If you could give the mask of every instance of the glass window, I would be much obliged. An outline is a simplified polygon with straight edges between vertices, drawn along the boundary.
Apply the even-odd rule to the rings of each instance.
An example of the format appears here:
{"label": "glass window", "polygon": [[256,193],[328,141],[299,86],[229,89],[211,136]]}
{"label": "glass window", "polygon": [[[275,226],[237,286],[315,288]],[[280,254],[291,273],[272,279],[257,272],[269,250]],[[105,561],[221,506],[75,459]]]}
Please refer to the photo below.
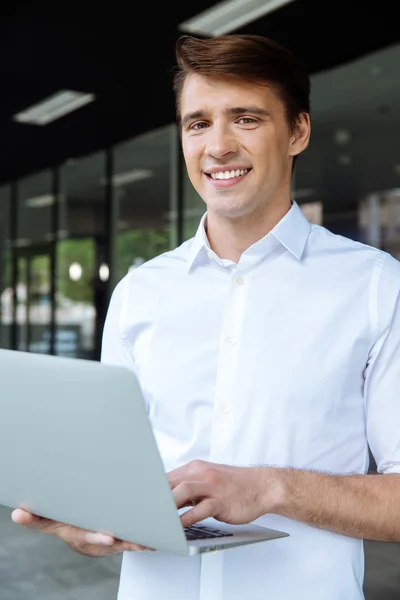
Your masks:
{"label": "glass window", "polygon": [[50,242],[53,238],[52,233],[52,207],[54,202],[53,189],[53,174],[51,170],[47,170],[22,179],[18,183],[17,222],[17,234],[16,247],[26,247]]}
{"label": "glass window", "polygon": [[105,174],[106,156],[103,151],[77,160],[70,160],[60,168],[59,227],[56,258],[56,302],[55,353],[64,356],[94,359],[99,359],[102,332],[106,307],[106,278],[101,278],[102,266],[105,261],[106,243],[106,181]]}
{"label": "glass window", "polygon": [[189,239],[195,235],[202,217],[206,211],[206,205],[193,186],[187,173],[186,166],[183,164],[183,239],[185,240]]}
{"label": "glass window", "polygon": [[10,186],[0,187],[0,347],[5,348],[11,348],[11,330],[13,318],[13,301],[12,278],[11,226],[10,217]]}
{"label": "glass window", "polygon": [[54,182],[52,170],[47,170],[27,177],[19,181],[17,187],[17,234],[15,242],[15,249],[17,265],[16,308],[17,334],[17,349],[21,350],[48,353],[50,351],[51,305],[50,299],[51,293],[51,242],[54,238],[52,230],[52,219],[54,203],[53,186]]}
{"label": "glass window", "polygon": [[400,93],[399,81],[400,45],[395,45],[352,62],[312,76],[311,112],[312,128],[310,147],[299,157],[295,172],[295,197],[299,203],[323,203],[323,224],[334,232],[385,249],[396,256],[400,256],[400,167],[399,111]]}
{"label": "glass window", "polygon": [[116,221],[115,273],[113,275],[113,282],[117,283],[131,269],[171,248],[175,238],[175,225],[172,212],[171,194],[174,178],[173,170],[175,166],[174,155],[176,131],[175,125],[171,125],[136,138],[115,148],[114,155],[113,195]]}

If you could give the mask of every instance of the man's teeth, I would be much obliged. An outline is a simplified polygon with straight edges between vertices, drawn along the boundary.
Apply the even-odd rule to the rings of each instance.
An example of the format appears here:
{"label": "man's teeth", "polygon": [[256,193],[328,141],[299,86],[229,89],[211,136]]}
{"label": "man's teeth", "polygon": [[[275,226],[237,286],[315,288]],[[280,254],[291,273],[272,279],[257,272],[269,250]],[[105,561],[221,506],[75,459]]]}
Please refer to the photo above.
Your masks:
{"label": "man's teeth", "polygon": [[247,173],[248,173],[249,169],[243,169],[241,170],[234,170],[228,171],[214,172],[210,174],[212,179],[229,179],[245,175]]}

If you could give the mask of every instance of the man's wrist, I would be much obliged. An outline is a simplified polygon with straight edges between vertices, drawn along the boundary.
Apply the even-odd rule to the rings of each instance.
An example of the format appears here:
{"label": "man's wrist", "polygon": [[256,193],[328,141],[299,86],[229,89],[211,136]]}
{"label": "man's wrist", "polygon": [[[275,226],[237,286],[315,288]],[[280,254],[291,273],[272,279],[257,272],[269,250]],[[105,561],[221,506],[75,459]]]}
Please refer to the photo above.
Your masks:
{"label": "man's wrist", "polygon": [[288,499],[289,488],[287,484],[287,469],[271,467],[261,467],[259,470],[258,486],[259,492],[258,496],[260,517],[266,514],[283,514],[286,510]]}

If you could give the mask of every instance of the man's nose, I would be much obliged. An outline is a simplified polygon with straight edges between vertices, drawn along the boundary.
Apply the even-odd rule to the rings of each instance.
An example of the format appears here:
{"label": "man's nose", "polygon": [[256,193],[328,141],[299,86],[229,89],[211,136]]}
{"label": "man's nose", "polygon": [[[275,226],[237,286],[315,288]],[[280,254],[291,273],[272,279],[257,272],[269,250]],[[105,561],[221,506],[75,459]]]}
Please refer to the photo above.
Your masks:
{"label": "man's nose", "polygon": [[208,132],[206,150],[207,154],[217,159],[223,158],[230,154],[236,153],[238,149],[238,143],[233,133],[227,128],[223,126],[218,126],[214,125]]}

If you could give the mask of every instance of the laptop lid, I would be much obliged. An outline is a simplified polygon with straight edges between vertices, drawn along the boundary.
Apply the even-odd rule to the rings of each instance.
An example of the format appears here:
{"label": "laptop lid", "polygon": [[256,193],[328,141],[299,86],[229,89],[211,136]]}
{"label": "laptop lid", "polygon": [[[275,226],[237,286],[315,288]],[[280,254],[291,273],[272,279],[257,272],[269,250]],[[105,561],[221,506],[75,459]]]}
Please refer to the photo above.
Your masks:
{"label": "laptop lid", "polygon": [[0,503],[11,508],[22,507],[35,514],[87,529],[108,533],[120,539],[179,554],[189,554],[188,546],[148,418],[143,397],[135,375],[127,369],[89,361],[4,350],[0,350],[0,482]]}

